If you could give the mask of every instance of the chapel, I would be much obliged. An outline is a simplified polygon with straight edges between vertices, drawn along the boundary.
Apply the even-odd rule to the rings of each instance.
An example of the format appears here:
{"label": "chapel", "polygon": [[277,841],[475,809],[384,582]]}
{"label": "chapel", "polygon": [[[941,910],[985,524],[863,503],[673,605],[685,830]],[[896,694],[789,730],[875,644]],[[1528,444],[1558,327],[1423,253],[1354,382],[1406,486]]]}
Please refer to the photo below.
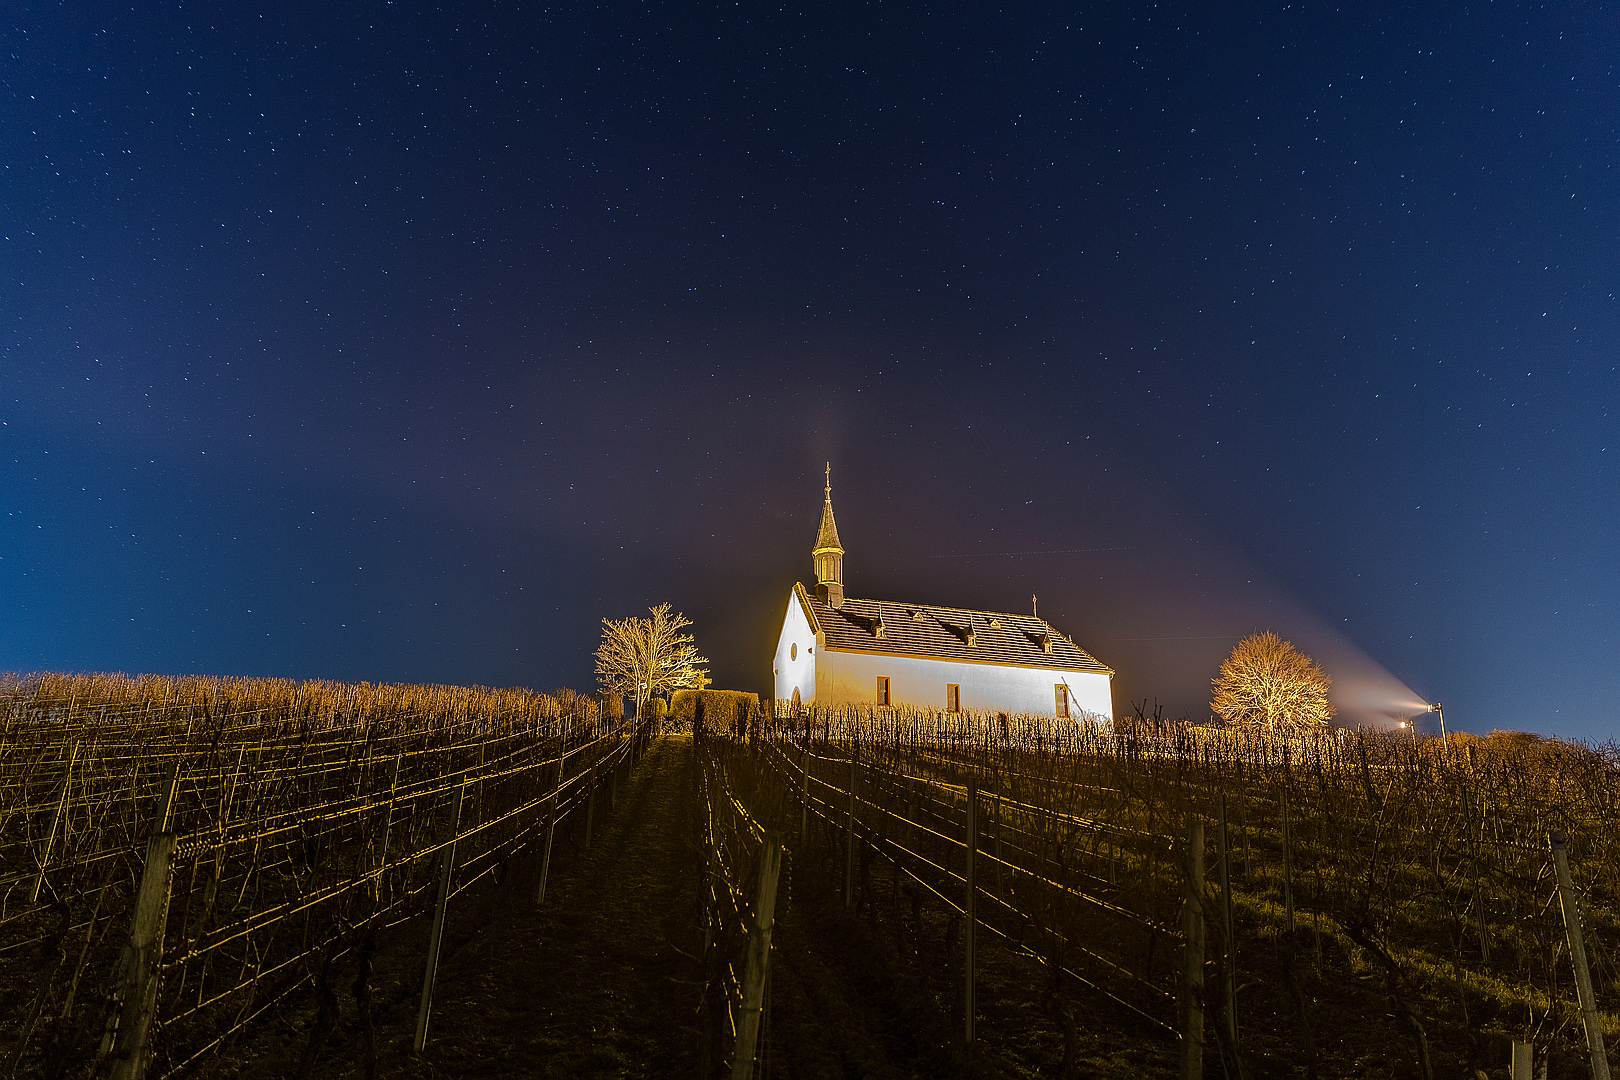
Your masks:
{"label": "chapel", "polygon": [[987,711],[1049,716],[1055,719],[1112,724],[1111,670],[1039,616],[845,596],[842,549],[831,500],[829,463],[820,523],[812,553],[815,587],[793,584],[773,664],[775,698],[792,706],[823,704],[909,705],[953,711]]}

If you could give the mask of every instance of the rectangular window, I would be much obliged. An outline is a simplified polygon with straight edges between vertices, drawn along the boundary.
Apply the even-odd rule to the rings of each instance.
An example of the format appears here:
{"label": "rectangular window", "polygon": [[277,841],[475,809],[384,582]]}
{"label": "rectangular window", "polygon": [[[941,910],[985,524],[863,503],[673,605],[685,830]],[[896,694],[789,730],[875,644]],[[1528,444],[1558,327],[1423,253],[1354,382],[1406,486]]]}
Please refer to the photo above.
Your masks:
{"label": "rectangular window", "polygon": [[947,702],[946,707],[948,712],[959,712],[961,707],[960,704],[960,689],[959,684],[947,684],[946,691]]}
{"label": "rectangular window", "polygon": [[888,706],[891,704],[890,695],[890,678],[881,676],[877,678],[877,688],[878,704],[881,706]]}
{"label": "rectangular window", "polygon": [[1061,683],[1055,685],[1056,707],[1056,714],[1058,718],[1068,718],[1070,714],[1069,709],[1069,700],[1068,687]]}

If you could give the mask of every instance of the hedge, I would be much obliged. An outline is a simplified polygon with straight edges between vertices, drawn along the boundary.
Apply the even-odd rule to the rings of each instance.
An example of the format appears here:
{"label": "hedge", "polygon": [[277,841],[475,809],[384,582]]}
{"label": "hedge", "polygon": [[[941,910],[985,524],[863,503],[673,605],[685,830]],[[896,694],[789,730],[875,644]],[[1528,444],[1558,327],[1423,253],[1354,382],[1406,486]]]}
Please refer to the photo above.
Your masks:
{"label": "hedge", "polygon": [[738,719],[759,708],[759,695],[755,693],[726,690],[683,690],[673,693],[669,714],[669,725],[675,729],[691,730],[697,702],[702,699],[706,732],[730,731]]}

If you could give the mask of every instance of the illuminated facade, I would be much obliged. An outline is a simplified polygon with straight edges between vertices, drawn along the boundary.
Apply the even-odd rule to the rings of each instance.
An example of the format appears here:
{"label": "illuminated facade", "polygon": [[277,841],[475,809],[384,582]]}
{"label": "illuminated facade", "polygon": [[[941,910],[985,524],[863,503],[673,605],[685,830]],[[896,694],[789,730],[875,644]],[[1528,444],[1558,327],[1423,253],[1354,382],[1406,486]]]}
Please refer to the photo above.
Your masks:
{"label": "illuminated facade", "polygon": [[817,581],[814,592],[796,583],[789,598],[773,666],[776,698],[788,703],[909,705],[950,710],[996,711],[1112,723],[1111,670],[1037,616],[851,598],[845,596],[842,578],[843,555],[830,502],[830,468],[821,521],[812,555]]}

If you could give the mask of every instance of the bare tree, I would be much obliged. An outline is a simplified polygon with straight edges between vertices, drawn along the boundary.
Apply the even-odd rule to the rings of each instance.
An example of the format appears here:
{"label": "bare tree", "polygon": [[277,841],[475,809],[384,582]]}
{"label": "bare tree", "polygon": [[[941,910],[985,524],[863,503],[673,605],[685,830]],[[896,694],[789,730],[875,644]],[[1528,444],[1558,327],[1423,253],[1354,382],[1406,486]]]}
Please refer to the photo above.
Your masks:
{"label": "bare tree", "polygon": [[674,690],[700,688],[706,683],[708,660],[697,652],[692,635],[680,632],[693,624],[680,613],[672,613],[668,603],[650,609],[651,618],[603,619],[602,643],[596,653],[596,670],[600,683],[609,693],[628,694],[634,698],[638,716],[648,700],[656,694]]}
{"label": "bare tree", "polygon": [[1261,726],[1276,730],[1295,731],[1325,726],[1335,712],[1326,695],[1332,679],[1312,660],[1270,630],[1241,640],[1221,666],[1214,684],[1213,712],[1230,724]]}

